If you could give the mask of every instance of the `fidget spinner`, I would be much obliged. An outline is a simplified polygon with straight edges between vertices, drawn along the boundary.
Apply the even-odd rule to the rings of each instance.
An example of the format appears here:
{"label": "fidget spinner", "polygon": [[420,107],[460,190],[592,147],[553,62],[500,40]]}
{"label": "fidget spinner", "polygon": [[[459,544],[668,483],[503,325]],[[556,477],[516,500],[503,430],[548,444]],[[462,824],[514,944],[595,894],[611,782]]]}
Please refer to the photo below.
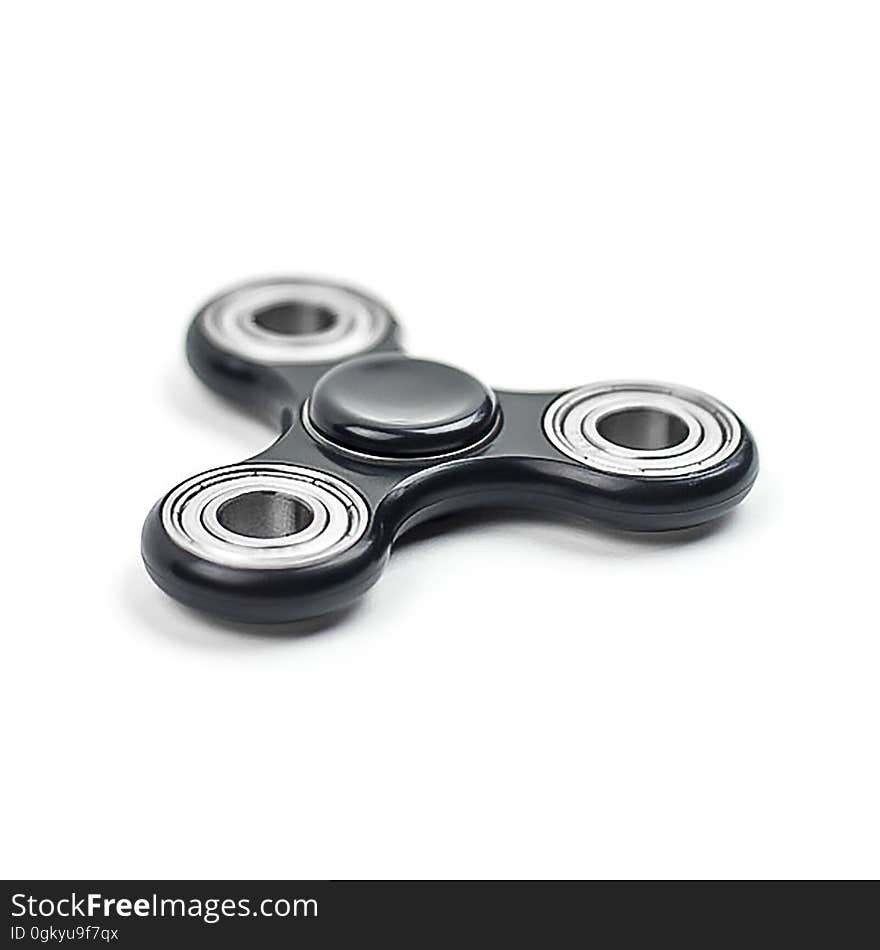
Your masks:
{"label": "fidget spinner", "polygon": [[352,603],[378,580],[396,538],[422,522],[455,512],[495,508],[549,512],[632,531],[664,531],[697,525],[719,517],[743,500],[758,474],[758,452],[749,431],[731,410],[710,395],[674,385],[636,381],[601,382],[555,392],[511,392],[491,389],[460,369],[402,353],[397,319],[381,301],[349,286],[315,280],[282,278],[246,283],[209,301],[193,318],[186,341],[190,366],[208,386],[281,429],[271,447],[241,463],[216,468],[188,478],[165,495],[150,512],[143,528],[142,555],[151,578],[169,595],[190,606],[236,621],[279,622],[326,615]]}

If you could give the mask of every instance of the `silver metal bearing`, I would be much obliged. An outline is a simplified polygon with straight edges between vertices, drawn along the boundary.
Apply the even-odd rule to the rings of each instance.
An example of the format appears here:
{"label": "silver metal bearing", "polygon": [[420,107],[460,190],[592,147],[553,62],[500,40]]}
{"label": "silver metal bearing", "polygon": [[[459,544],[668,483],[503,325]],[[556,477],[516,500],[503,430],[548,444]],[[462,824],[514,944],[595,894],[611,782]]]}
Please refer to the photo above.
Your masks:
{"label": "silver metal bearing", "polygon": [[199,474],[177,486],[163,501],[161,516],[164,529],[175,543],[208,561],[238,568],[295,568],[326,561],[349,548],[366,532],[370,508],[360,492],[344,480],[315,469],[279,463],[244,463]]}
{"label": "silver metal bearing", "polygon": [[738,419],[725,405],[707,394],[692,389],[659,383],[622,381],[592,384],[562,394],[546,410],[543,422],[546,437],[565,455],[592,468],[609,473],[648,477],[673,477],[690,475],[710,469],[728,458],[740,444],[742,432]]}
{"label": "silver metal bearing", "polygon": [[206,336],[223,350],[258,363],[313,363],[338,361],[367,350],[382,338],[391,324],[390,314],[381,304],[352,290],[335,285],[306,280],[279,279],[246,285],[232,290],[210,302],[200,314]]}

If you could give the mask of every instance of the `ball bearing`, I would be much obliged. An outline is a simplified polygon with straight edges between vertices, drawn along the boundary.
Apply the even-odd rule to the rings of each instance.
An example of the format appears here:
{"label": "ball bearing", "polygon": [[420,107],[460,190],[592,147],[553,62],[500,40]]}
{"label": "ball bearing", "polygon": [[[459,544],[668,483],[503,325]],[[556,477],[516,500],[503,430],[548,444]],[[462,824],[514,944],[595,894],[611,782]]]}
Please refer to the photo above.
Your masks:
{"label": "ball bearing", "polygon": [[552,444],[567,456],[594,469],[613,474],[654,478],[672,478],[692,475],[713,468],[731,456],[741,442],[742,432],[739,420],[727,407],[709,395],[687,388],[658,383],[638,382],[609,382],[589,385],[562,394],[549,407],[544,416],[544,432]]}
{"label": "ball bearing", "polygon": [[263,364],[294,363],[317,363],[338,361],[368,350],[386,334],[392,324],[390,314],[381,304],[353,290],[337,285],[305,280],[278,279],[248,284],[232,290],[208,303],[199,315],[205,335],[218,347],[239,357]]}
{"label": "ball bearing", "polygon": [[209,471],[187,480],[171,491],[162,504],[161,519],[167,534],[177,545],[213,563],[240,568],[296,568],[329,560],[353,545],[366,531],[369,519],[368,503],[356,489],[341,478],[306,467],[277,463],[245,463]]}

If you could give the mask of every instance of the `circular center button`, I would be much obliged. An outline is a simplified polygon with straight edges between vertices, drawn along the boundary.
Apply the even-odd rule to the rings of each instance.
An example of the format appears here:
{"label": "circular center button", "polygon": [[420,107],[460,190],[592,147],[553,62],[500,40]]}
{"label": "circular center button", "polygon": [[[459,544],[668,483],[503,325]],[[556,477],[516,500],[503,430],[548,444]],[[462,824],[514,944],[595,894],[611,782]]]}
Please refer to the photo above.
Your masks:
{"label": "circular center button", "polygon": [[311,423],[320,435],[341,446],[364,454],[400,458],[411,458],[448,454],[468,448],[491,431],[497,411],[494,393],[469,374],[445,364],[394,354],[381,353],[350,360],[328,371],[317,383],[310,398],[309,413]]}

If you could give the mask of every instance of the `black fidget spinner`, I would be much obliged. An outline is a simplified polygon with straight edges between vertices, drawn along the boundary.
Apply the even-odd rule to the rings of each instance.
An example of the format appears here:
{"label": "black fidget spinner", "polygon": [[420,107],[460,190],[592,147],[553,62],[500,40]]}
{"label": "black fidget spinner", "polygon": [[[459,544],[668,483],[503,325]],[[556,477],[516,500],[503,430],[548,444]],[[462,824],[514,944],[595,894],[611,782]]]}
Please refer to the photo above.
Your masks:
{"label": "black fidget spinner", "polygon": [[144,524],[141,552],[149,574],[160,588],[185,604],[237,621],[279,622],[319,616],[349,605],[378,579],[395,539],[417,524],[455,511],[496,508],[540,510],[636,531],[663,531],[696,525],[719,517],[743,500],[758,475],[758,453],[749,431],[731,410],[707,394],[672,385],[623,381],[596,383],[559,392],[495,392],[465,372],[444,364],[403,355],[398,340],[398,325],[390,310],[376,299],[350,287],[315,280],[283,278],[247,283],[211,300],[195,316],[188,332],[187,351],[192,368],[207,385],[282,429],[274,445],[242,463],[209,470],[181,482],[153,507]]}

